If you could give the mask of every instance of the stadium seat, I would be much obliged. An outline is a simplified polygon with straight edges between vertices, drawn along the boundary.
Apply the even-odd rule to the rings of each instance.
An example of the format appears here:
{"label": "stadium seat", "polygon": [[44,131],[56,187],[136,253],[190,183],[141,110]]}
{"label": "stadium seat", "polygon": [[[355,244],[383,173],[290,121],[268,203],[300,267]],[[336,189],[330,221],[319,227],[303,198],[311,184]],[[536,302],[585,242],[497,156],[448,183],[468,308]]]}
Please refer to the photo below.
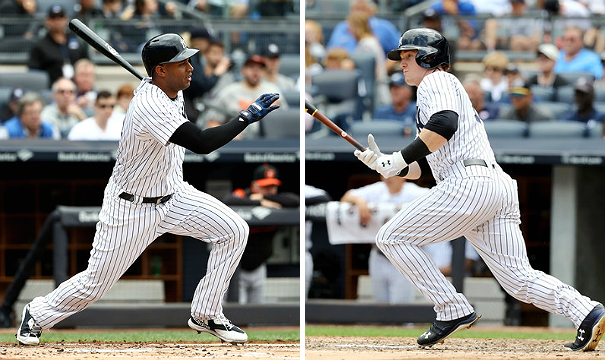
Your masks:
{"label": "stadium seat", "polygon": [[360,71],[362,80],[363,80],[365,87],[365,94],[363,100],[364,110],[372,113],[374,109],[376,89],[375,84],[376,80],[375,77],[376,71],[374,54],[355,51],[350,56],[354,63],[356,68]]}
{"label": "stadium seat", "polygon": [[599,86],[595,86],[594,91],[595,89],[595,97],[594,101],[597,102],[605,102],[605,88]]}
{"label": "stadium seat", "polygon": [[558,74],[560,76],[566,80],[571,84],[574,84],[576,80],[582,77],[588,78],[589,79],[593,81],[595,80],[595,76],[591,72],[583,71],[572,71],[568,72],[562,72]]}
{"label": "stadium seat", "polygon": [[518,120],[498,119],[484,121],[484,126],[489,138],[518,138],[527,137],[528,127],[527,123]]}
{"label": "stadium seat", "polygon": [[565,85],[567,86],[561,86],[557,88],[555,96],[555,101],[569,104],[573,104],[574,102],[574,94],[575,92],[573,86],[569,85]]}
{"label": "stadium seat", "polygon": [[283,90],[282,93],[284,98],[283,100],[287,103],[289,107],[292,107],[299,108],[300,104],[300,92],[297,90]]}
{"label": "stadium seat", "polygon": [[532,86],[531,89],[532,93],[537,100],[542,101],[555,101],[555,93],[554,88],[550,87],[540,86]]}
{"label": "stadium seat", "polygon": [[9,87],[11,88],[20,87],[25,90],[38,91],[50,88],[48,72],[36,70],[30,70],[25,72],[14,72],[0,73],[0,87]]}
{"label": "stadium seat", "polygon": [[594,102],[593,105],[594,109],[598,110],[597,111],[605,113],[605,102]]}
{"label": "stadium seat", "polygon": [[585,124],[581,122],[569,121],[542,121],[538,122],[529,123],[529,138],[578,138],[585,137],[587,132]]}
{"label": "stadium seat", "polygon": [[280,56],[280,64],[279,73],[290,77],[294,79],[300,78],[300,56],[297,54],[284,54]]}
{"label": "stadium seat", "polygon": [[588,137],[595,138],[603,138],[603,123],[595,123],[587,127],[587,133]]}
{"label": "stadium seat", "polygon": [[366,139],[368,134],[387,136],[404,136],[404,126],[403,122],[392,120],[379,120],[375,119],[371,121],[364,121],[358,120],[351,123],[349,128],[348,133],[359,141]]}
{"label": "stadium seat", "polygon": [[266,115],[260,123],[265,138],[270,139],[282,139],[286,138],[293,139],[299,139],[300,135],[300,124],[301,112],[296,108],[294,109],[286,109],[288,110],[279,109]]}
{"label": "stadium seat", "polygon": [[[358,116],[361,105],[361,98],[359,92],[359,84],[361,77],[359,70],[326,70],[312,77],[312,83],[317,92],[316,94],[310,94],[314,97],[321,95],[325,100],[322,111],[327,117],[346,130],[347,123]],[[318,109],[321,105],[317,102]]]}
{"label": "stadium seat", "polygon": [[564,115],[574,108],[570,103],[556,102],[540,102],[535,104],[546,111],[549,112],[558,120],[562,119]]}

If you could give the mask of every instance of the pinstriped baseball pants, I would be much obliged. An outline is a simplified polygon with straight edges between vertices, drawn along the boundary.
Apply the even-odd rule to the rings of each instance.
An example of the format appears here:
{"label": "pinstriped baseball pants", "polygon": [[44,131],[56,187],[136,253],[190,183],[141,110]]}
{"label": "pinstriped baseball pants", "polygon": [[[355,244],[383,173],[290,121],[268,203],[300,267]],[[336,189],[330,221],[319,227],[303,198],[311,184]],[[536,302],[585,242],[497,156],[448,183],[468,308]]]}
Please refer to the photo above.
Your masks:
{"label": "pinstriped baseball pants", "polygon": [[483,259],[496,279],[508,293],[517,299],[547,311],[564,316],[572,321],[577,328],[584,318],[598,303],[580,294],[576,289],[541,271],[535,270],[530,266],[523,237],[519,227],[520,217],[516,182],[496,165],[488,167],[478,166],[465,167],[461,164],[454,164],[451,175],[440,182],[427,194],[412,201],[380,229],[376,239],[377,245],[390,260],[434,306],[437,320],[444,321],[457,319],[473,312],[473,308],[463,294],[457,293],[453,286],[438,269],[433,260],[420,246],[465,236]]}
{"label": "pinstriped baseball pants", "polygon": [[199,319],[211,319],[222,313],[222,299],[227,290],[231,278],[241,258],[248,238],[249,228],[246,222],[231,209],[215,198],[198,190],[186,183],[165,203],[159,205],[134,203],[117,197],[122,191],[110,183],[106,189],[87,269],[67,280],[46,296],[35,298],[30,304],[30,314],[43,329],[49,329],[62,320],[84,309],[99,299],[109,290],[140,255],[158,236],[168,232],[173,234],[193,237],[213,244],[208,261],[206,274],[200,281],[196,289],[191,306],[191,314]]}

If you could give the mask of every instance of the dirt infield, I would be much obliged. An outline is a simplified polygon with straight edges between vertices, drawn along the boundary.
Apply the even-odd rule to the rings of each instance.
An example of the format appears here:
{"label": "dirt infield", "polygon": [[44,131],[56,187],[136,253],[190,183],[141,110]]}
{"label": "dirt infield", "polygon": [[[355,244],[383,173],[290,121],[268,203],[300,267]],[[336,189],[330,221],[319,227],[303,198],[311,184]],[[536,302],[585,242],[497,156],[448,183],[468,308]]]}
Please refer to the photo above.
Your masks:
{"label": "dirt infield", "polygon": [[603,359],[605,355],[604,344],[600,344],[596,351],[577,353],[563,349],[564,341],[556,340],[483,339],[468,339],[456,338],[448,339],[443,343],[424,350],[417,346],[415,338],[371,337],[327,337],[319,336],[305,338],[305,360],[367,360],[436,359],[459,360],[475,359],[490,360],[510,359],[527,360],[531,359],[552,360]]}
{"label": "dirt infield", "polygon": [[105,359],[120,360],[124,359],[134,360],[210,358],[217,359],[229,359],[233,358],[242,359],[259,359],[263,360],[286,359],[300,359],[300,343],[287,343],[281,342],[267,343],[253,342],[238,346],[215,343],[104,343],[91,342],[93,343],[44,343],[39,346],[33,347],[21,346],[17,344],[0,344],[0,359],[75,359]]}

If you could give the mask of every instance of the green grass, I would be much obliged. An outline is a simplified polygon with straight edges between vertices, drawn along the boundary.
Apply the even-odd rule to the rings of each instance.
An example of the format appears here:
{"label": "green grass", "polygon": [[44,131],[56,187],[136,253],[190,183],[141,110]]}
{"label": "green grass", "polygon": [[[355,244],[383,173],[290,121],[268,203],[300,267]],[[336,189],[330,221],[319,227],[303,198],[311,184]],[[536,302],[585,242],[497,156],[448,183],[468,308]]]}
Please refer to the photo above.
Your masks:
{"label": "green grass", "polygon": [[[418,337],[427,329],[425,328],[384,327],[360,326],[312,326],[306,325],[305,330],[305,336],[334,336],[357,337],[377,337],[381,336],[388,337]],[[460,331],[452,335],[452,337],[463,338],[478,338],[487,339],[491,338],[514,339],[540,339],[563,340],[573,340],[575,335],[568,330],[561,330],[561,332],[553,332],[553,329],[548,332],[541,332],[539,327],[534,332],[526,331],[506,331],[482,330],[479,328],[473,328],[469,330]]]}
{"label": "green grass", "polygon": [[[43,332],[41,339],[41,343],[60,342],[79,342],[77,341],[90,342],[94,341],[103,342],[219,342],[219,339],[209,334],[204,333],[198,334],[194,331],[190,330],[132,331],[80,331],[76,332],[72,331],[66,332],[57,331]],[[279,340],[289,342],[300,340],[300,335],[298,330],[286,330],[282,331],[270,330],[253,330],[245,329],[248,335],[249,341],[277,341]],[[17,343],[14,334],[0,334],[0,343]]]}

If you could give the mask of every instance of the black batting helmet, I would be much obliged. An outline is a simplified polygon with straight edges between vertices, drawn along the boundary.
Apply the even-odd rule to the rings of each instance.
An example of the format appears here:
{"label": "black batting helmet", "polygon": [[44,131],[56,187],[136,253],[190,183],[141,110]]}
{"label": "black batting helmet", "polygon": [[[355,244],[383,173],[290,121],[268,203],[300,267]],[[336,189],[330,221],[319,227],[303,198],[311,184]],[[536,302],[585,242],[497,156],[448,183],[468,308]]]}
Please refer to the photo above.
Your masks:
{"label": "black batting helmet", "polygon": [[442,34],[435,30],[426,28],[409,29],[401,35],[398,48],[391,50],[387,55],[389,59],[398,61],[401,60],[400,51],[405,50],[418,50],[416,57],[416,62],[422,67],[428,69],[432,69],[444,64],[449,65],[450,59],[449,46],[447,40]]}
{"label": "black batting helmet", "polygon": [[142,59],[148,75],[151,76],[155,67],[160,64],[184,61],[194,55],[200,50],[196,49],[189,49],[183,38],[177,34],[169,33],[156,36],[147,41],[142,50]]}

